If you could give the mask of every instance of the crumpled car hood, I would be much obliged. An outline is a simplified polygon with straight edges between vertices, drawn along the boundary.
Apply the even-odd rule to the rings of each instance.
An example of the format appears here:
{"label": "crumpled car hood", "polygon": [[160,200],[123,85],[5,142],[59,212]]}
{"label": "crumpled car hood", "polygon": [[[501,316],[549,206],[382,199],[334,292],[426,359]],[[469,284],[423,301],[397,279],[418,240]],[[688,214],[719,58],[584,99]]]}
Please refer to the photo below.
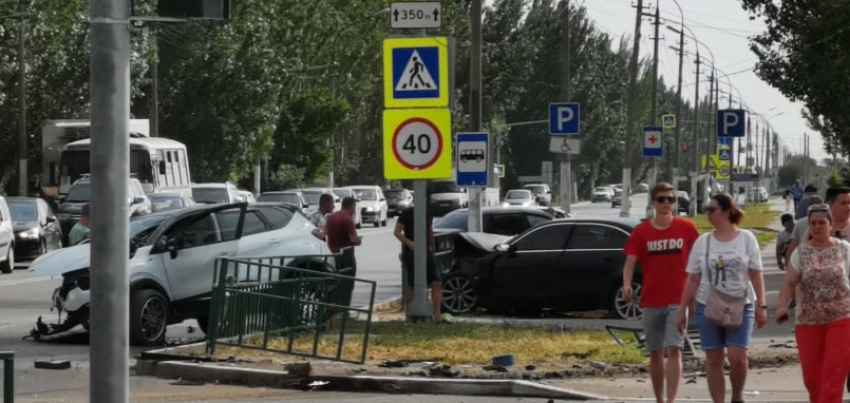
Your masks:
{"label": "crumpled car hood", "polygon": [[504,243],[513,237],[503,235],[475,232],[465,232],[457,234],[471,245],[484,251],[493,251],[495,246]]}
{"label": "crumpled car hood", "polygon": [[31,263],[30,268],[37,276],[52,276],[90,267],[90,244],[82,244],[57,250],[41,256]]}

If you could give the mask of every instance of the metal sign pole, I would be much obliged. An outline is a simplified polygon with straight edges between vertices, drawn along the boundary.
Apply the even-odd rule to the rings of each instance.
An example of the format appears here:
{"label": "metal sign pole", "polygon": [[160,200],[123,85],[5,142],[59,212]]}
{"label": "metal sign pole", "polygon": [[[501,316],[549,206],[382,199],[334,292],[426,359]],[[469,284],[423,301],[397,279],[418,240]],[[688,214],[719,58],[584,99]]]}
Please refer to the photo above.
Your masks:
{"label": "metal sign pole", "polygon": [[414,180],[414,283],[413,298],[407,312],[407,318],[414,319],[428,317],[432,315],[431,309],[427,303],[426,291],[428,286],[426,273],[427,267],[427,246],[428,242],[427,233],[427,212],[428,201],[426,180]]}
{"label": "metal sign pole", "polygon": [[95,403],[120,403],[129,401],[129,288],[127,271],[129,242],[128,199],[129,157],[130,61],[129,2],[118,0],[91,0],[91,139],[91,154],[92,194],[100,195],[91,201],[91,265],[90,402]]}

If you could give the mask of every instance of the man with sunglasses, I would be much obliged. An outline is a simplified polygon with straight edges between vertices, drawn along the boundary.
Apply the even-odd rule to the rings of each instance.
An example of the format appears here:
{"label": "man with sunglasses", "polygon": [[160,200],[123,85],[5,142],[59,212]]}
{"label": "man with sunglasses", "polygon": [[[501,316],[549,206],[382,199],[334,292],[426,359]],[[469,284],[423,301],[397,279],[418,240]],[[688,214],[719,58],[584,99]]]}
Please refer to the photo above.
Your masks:
{"label": "man with sunglasses", "polygon": [[[681,350],[684,343],[684,335],[677,330],[675,323],[687,275],[685,269],[691,248],[699,235],[695,225],[691,221],[675,216],[677,198],[675,189],[668,183],[660,182],[651,191],[651,201],[656,213],[653,218],[642,222],[634,228],[624,248],[626,259],[623,271],[623,298],[628,301],[635,297],[632,285],[635,263],[641,267],[641,293],[638,304],[643,310],[643,326],[646,338],[646,348],[650,355],[649,367],[654,394],[658,402],[663,402],[665,378],[667,385],[666,402],[674,402],[682,374]],[[665,350],[668,358],[665,369],[664,356]]]}

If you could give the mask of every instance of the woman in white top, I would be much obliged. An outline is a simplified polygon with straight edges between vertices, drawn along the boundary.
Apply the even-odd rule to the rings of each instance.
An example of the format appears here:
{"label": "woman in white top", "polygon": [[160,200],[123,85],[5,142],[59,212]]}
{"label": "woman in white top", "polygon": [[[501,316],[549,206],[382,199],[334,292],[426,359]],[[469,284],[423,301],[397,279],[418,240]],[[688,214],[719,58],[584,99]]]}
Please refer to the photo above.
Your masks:
{"label": "woman in white top", "polygon": [[850,264],[850,243],[831,237],[833,218],[829,206],[821,204],[808,207],[809,237],[792,253],[787,272],[780,292],[776,314],[776,323],[782,323],[789,319],[788,303],[798,285],[802,296],[798,305],[799,309],[794,330],[803,377],[811,402],[822,403],[839,403],[842,399],[845,378],[850,370],[850,344],[846,341],[850,336],[850,280],[847,275]]}
{"label": "woman in white top", "polygon": [[[727,194],[717,194],[711,198],[705,210],[708,219],[714,230],[699,237],[692,248],[686,270],[689,274],[685,287],[677,319],[678,330],[683,332],[688,308],[696,301],[696,323],[699,329],[701,346],[706,355],[706,371],[710,395],[715,403],[725,402],[724,362],[727,357],[730,365],[730,378],[732,389],[732,402],[743,402],[742,394],[747,375],[748,363],[747,350],[750,343],[754,324],[761,328],[767,321],[762,265],[758,243],[754,235],[749,231],[737,228],[745,213],[740,210],[731,196]],[[733,330],[714,325],[704,318],[705,306],[712,287],[726,294],[745,298],[744,314],[741,325]],[[708,274],[710,269],[715,274]]]}

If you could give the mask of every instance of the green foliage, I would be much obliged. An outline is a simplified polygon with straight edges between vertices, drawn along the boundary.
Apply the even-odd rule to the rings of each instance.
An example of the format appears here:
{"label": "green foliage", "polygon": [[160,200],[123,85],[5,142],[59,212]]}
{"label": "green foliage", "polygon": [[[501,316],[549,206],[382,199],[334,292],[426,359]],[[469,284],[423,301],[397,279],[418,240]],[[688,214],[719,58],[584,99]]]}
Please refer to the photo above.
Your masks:
{"label": "green foliage", "polygon": [[741,0],[743,7],[752,13],[754,18],[764,19],[767,30],[751,39],[751,48],[759,60],[755,70],[759,76],[794,101],[800,101],[806,105],[809,122],[812,129],[820,132],[826,141],[828,153],[834,146],[846,154],[850,141],[850,118],[845,111],[846,94],[850,93],[850,83],[846,80],[850,67],[850,32],[846,29],[850,21],[850,3],[839,1],[806,1],[802,0],[778,2],[770,0]]}

